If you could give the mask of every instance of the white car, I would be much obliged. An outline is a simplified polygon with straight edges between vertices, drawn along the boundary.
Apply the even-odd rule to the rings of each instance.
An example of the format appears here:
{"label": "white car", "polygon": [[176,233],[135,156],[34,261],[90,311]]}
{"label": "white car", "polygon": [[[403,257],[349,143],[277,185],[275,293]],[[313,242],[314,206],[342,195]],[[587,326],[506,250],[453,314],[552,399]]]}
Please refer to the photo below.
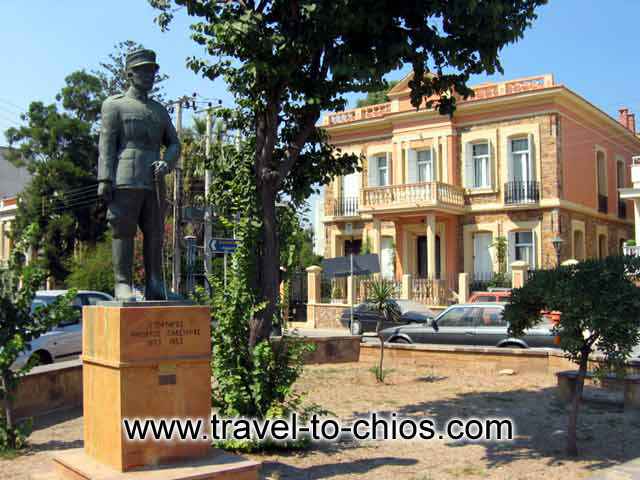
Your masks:
{"label": "white car", "polygon": [[[11,367],[15,370],[22,368],[30,359],[36,366],[75,358],[82,353],[82,326],[80,316],[59,324],[30,343],[30,347],[19,356]],[[73,302],[73,307],[81,311],[82,306],[93,305],[102,301],[110,301],[114,298],[106,293],[94,291],[79,291]],[[39,306],[50,304],[57,298],[67,293],[67,290],[38,290],[32,302],[32,311]]]}

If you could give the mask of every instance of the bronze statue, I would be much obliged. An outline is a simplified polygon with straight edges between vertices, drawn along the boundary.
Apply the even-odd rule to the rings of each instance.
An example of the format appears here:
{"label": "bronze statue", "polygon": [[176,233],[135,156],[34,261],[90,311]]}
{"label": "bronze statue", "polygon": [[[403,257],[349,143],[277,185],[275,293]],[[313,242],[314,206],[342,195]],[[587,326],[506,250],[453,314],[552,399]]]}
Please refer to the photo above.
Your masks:
{"label": "bronze statue", "polygon": [[[112,229],[113,237],[112,251],[115,279],[115,297],[120,300],[135,300],[132,284],[134,237],[139,226],[144,235],[143,246],[145,277],[145,300],[167,300],[167,294],[162,269],[162,251],[164,231],[165,205],[164,176],[174,168],[180,153],[180,143],[170,117],[163,105],[147,97],[153,86],[158,66],[155,53],[145,48],[130,52],[126,59],[126,70],[130,88],[124,93],[110,97],[103,102],[99,146],[98,179],[98,196],[107,206],[107,218]],[[163,158],[160,154],[161,145],[166,147]]]}

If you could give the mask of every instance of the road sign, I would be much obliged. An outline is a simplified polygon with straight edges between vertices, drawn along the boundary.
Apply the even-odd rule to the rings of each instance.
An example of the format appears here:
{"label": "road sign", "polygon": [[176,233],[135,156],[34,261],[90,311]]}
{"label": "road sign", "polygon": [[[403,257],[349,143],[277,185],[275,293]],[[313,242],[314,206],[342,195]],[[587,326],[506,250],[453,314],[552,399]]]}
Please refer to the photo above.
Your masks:
{"label": "road sign", "polygon": [[238,244],[236,239],[228,238],[212,238],[209,243],[210,250],[214,253],[230,253],[234,252],[237,248]]}

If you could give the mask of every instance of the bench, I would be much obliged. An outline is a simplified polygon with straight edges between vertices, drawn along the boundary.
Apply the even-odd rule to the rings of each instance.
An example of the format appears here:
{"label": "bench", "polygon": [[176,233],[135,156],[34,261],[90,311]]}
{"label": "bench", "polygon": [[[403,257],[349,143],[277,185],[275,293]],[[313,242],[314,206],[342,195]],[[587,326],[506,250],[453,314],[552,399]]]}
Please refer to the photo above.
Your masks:
{"label": "bench", "polygon": [[[614,374],[607,374],[602,378],[602,382],[605,387],[617,386],[622,387],[624,394],[624,405],[625,409],[640,409],[640,375],[626,375],[624,378],[620,378]],[[578,374],[578,370],[561,371],[556,373],[560,398],[567,403],[571,401],[575,391]],[[585,376],[585,380],[594,378],[593,372],[587,372]]]}

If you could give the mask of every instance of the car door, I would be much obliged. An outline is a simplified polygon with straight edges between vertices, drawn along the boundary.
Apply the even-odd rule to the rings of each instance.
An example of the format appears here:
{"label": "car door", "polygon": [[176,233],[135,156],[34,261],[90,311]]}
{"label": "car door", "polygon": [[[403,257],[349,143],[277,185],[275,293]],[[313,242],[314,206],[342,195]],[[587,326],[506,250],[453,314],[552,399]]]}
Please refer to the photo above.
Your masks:
{"label": "car door", "polygon": [[72,303],[76,315],[72,318],[66,319],[54,328],[54,336],[52,336],[52,343],[51,352],[55,361],[59,361],[68,360],[76,357],[81,354],[82,335],[81,320],[81,313],[83,302],[81,296],[76,296]]}
{"label": "car door", "polygon": [[438,317],[437,322],[438,329],[430,328],[425,328],[421,343],[427,343],[450,344],[473,344],[474,342],[476,319],[481,308],[469,306],[458,306],[451,307]]}
{"label": "car door", "polygon": [[482,307],[479,316],[479,320],[477,325],[475,338],[478,345],[495,346],[502,340],[507,337],[508,323],[503,319],[504,308],[497,305],[495,306],[486,306]]}

